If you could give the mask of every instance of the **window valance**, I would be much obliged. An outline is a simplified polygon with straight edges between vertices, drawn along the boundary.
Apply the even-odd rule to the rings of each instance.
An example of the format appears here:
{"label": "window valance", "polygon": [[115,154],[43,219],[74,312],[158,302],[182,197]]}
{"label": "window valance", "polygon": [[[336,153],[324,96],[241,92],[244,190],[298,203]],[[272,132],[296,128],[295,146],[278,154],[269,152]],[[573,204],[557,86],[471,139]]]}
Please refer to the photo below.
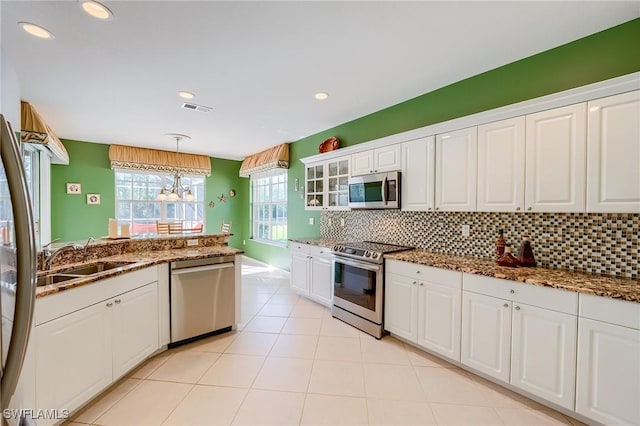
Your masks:
{"label": "window valance", "polygon": [[189,174],[199,174],[209,176],[211,175],[211,162],[208,156],[193,154],[179,153],[168,151],[143,148],[120,145],[111,145],[109,149],[109,157],[112,169],[117,168],[171,172],[172,173],[178,171]]}
{"label": "window valance", "polygon": [[288,169],[289,163],[289,143],[284,143],[245,158],[241,166],[239,173],[240,177],[248,177],[252,174],[278,168]]}
{"label": "window valance", "polygon": [[22,143],[31,143],[45,146],[53,155],[52,162],[58,164],[69,164],[69,158],[68,152],[53,130],[49,127],[31,104],[21,100],[21,127],[20,138]]}

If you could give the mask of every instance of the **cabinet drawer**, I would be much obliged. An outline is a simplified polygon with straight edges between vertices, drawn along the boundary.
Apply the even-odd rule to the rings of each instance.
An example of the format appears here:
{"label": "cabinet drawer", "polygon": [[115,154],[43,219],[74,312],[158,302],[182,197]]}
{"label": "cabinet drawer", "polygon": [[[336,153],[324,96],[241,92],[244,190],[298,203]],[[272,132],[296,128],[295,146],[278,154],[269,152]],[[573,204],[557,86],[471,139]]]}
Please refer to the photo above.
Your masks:
{"label": "cabinet drawer", "polygon": [[331,249],[326,247],[318,246],[308,246],[309,252],[310,255],[315,258],[317,257],[324,258],[328,260],[332,260],[332,255],[330,251]]}
{"label": "cabinet drawer", "polygon": [[579,294],[579,316],[635,329],[640,331],[640,303],[615,299],[599,296],[584,294]]}
{"label": "cabinet drawer", "polygon": [[460,289],[462,286],[462,274],[461,272],[438,268],[407,262],[392,260],[386,260],[385,269],[388,273],[393,273],[426,282],[433,283]]}
{"label": "cabinet drawer", "polygon": [[463,283],[464,290],[500,298],[566,313],[576,315],[578,311],[578,293],[574,292],[547,287],[543,287],[519,282],[471,274],[464,274]]}
{"label": "cabinet drawer", "polygon": [[291,242],[290,247],[291,254],[297,253],[300,254],[309,255],[310,253],[310,245],[296,242]]}

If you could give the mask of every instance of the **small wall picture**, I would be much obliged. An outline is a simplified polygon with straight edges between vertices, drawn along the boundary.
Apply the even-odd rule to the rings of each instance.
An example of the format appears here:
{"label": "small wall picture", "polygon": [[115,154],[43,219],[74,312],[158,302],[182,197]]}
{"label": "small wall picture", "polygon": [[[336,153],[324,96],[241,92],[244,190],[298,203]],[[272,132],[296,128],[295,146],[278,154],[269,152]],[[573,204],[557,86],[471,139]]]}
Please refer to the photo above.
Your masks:
{"label": "small wall picture", "polygon": [[101,198],[100,194],[87,194],[87,204],[94,205],[102,204],[101,203]]}
{"label": "small wall picture", "polygon": [[67,194],[81,194],[81,184],[79,183],[67,183],[66,186],[66,190]]}

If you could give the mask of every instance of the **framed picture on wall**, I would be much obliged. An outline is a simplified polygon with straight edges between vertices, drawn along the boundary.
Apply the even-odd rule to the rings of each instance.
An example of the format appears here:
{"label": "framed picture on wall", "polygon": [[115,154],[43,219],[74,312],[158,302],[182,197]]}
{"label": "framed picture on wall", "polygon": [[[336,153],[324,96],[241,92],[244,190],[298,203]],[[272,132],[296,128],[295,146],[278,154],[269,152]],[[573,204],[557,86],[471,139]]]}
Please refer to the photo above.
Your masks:
{"label": "framed picture on wall", "polygon": [[101,203],[101,198],[100,194],[87,194],[87,204],[94,205],[102,204]]}
{"label": "framed picture on wall", "polygon": [[66,186],[66,190],[67,194],[81,194],[81,184],[79,183],[67,183]]}

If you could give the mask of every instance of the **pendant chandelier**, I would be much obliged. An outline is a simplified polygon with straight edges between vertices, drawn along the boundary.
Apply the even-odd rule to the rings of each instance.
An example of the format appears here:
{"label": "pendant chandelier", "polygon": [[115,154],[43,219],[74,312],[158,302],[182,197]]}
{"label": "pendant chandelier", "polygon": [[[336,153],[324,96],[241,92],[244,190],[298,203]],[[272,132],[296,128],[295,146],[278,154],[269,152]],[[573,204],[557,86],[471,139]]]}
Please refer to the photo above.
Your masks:
{"label": "pendant chandelier", "polygon": [[177,167],[175,172],[174,172],[172,185],[167,185],[162,188],[156,199],[160,201],[167,201],[174,202],[182,199],[189,202],[195,201],[195,197],[192,193],[188,186],[183,186],[181,182],[183,175],[180,170],[179,141],[182,139],[190,139],[190,136],[182,134],[172,133],[166,135],[176,139],[176,157]]}

